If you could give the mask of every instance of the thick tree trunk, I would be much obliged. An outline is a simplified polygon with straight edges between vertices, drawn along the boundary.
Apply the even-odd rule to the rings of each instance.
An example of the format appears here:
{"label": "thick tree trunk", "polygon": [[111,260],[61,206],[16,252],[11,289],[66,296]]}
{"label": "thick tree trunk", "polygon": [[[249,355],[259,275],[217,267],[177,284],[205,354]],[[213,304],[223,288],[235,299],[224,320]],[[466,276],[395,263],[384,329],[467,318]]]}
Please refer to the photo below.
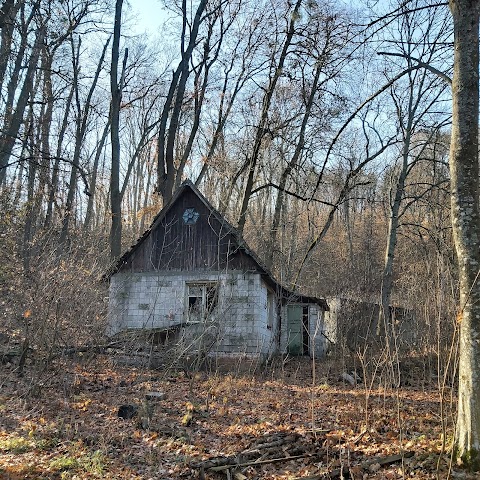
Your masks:
{"label": "thick tree trunk", "polygon": [[112,149],[111,168],[110,189],[111,211],[110,252],[111,259],[114,260],[120,257],[121,253],[122,222],[121,213],[120,169],[120,151],[119,128],[119,121],[122,84],[122,80],[118,81],[118,68],[121,19],[123,0],[117,0],[115,17],[114,34],[112,49],[111,71],[110,75],[112,100],[111,105],[111,139]]}
{"label": "thick tree trunk", "polygon": [[460,351],[459,374],[458,414],[454,448],[457,459],[470,470],[480,470],[480,283],[477,278],[480,266],[479,234],[480,230],[479,199],[478,132],[479,97],[478,73],[479,65],[478,52],[479,0],[450,0],[450,7],[453,18],[455,55],[454,60],[452,134],[450,152],[452,226],[458,262],[460,285],[460,309],[458,317],[460,324]]}
{"label": "thick tree trunk", "polygon": [[0,89],[3,85],[6,72],[12,50],[12,45],[15,22],[15,18],[22,2],[15,3],[15,0],[5,0],[2,6],[0,16],[0,24],[1,30],[0,39]]}

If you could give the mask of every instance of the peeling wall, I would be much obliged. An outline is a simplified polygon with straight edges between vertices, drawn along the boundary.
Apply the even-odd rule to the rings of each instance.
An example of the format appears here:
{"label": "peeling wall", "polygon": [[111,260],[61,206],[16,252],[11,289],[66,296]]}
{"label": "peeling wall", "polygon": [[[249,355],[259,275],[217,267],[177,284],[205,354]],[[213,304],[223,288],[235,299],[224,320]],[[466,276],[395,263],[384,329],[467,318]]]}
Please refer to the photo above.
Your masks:
{"label": "peeling wall", "polygon": [[[267,300],[267,288],[259,274],[239,271],[221,272],[188,272],[162,271],[162,273],[148,272],[139,273],[119,272],[112,276],[110,284],[108,335],[113,335],[125,329],[151,329],[168,328],[182,324],[183,336],[186,342],[201,338],[207,343],[211,342],[213,352],[256,354],[274,353],[275,347],[274,339],[278,326],[275,321],[272,329],[268,329]],[[188,282],[219,282],[218,305],[211,317],[203,324],[187,324],[187,286]]]}

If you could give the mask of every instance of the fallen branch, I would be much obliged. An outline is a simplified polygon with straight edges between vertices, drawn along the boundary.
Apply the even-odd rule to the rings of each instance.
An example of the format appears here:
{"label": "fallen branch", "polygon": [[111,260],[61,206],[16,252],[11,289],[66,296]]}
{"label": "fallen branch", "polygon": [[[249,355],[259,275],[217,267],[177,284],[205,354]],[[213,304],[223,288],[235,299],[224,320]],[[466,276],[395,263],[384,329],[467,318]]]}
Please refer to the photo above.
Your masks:
{"label": "fallen branch", "polygon": [[242,452],[242,454],[258,453],[258,452],[266,450],[271,450],[272,448],[279,447],[288,443],[294,443],[299,437],[299,435],[289,435],[284,437],[277,440],[272,441],[263,443],[259,443],[253,446],[249,449]]}
{"label": "fallen branch", "polygon": [[378,464],[382,466],[391,464],[403,460],[401,459],[410,458],[414,456],[414,451],[408,451],[403,453],[390,456],[381,458],[376,457],[361,464],[361,467],[364,468],[374,464]]}
{"label": "fallen branch", "polygon": [[[380,457],[376,457],[360,464],[356,468],[366,469],[372,465],[379,464],[377,465],[383,466],[392,464],[406,458],[410,458],[414,456],[414,452],[411,451],[382,458]],[[341,467],[330,472],[329,473],[295,478],[295,480],[331,480],[339,478],[346,479],[353,478],[350,471],[351,466],[346,467]]]}
{"label": "fallen branch", "polygon": [[240,465],[245,462],[251,463],[255,460],[249,460],[253,457],[259,457],[254,461],[258,463],[260,460],[264,460],[267,455],[274,455],[285,454],[285,452],[279,451],[284,445],[294,445],[294,448],[289,451],[290,455],[305,454],[304,449],[295,443],[301,435],[296,434],[290,434],[286,435],[278,435],[261,438],[257,442],[252,444],[249,448],[228,457],[220,457],[212,458],[203,462],[191,465],[192,468],[205,470],[220,467],[225,470],[234,466]]}
{"label": "fallen branch", "polygon": [[121,344],[125,342],[122,341],[114,341],[107,344],[99,345],[70,346],[66,346],[57,348],[48,356],[48,360],[51,361],[61,357],[68,356],[72,356],[81,353],[96,353],[100,354],[104,353],[109,349],[120,348]]}
{"label": "fallen branch", "polygon": [[360,442],[367,432],[367,430],[365,429],[350,443],[354,443],[352,444],[356,445]]}
{"label": "fallen branch", "polygon": [[311,433],[315,435],[326,434],[331,432],[333,430],[331,429],[325,429],[317,428],[313,428],[308,430],[307,429],[307,433]]}
{"label": "fallen branch", "polygon": [[63,347],[58,354],[63,355],[74,355],[74,354],[90,352],[95,353],[104,353],[108,349],[120,348],[124,342],[120,340],[121,341],[114,341],[107,344],[99,345],[91,345],[72,347]]}
{"label": "fallen branch", "polygon": [[204,470],[211,469],[228,465],[237,465],[238,460],[242,457],[242,454],[237,454],[237,455],[226,457],[221,457],[215,458],[199,463],[190,465],[193,469],[202,469]]}
{"label": "fallen branch", "polygon": [[301,454],[303,455],[298,455],[286,457],[279,458],[267,459],[259,461],[257,460],[249,462],[241,463],[237,463],[219,466],[214,467],[210,467],[209,470],[216,472],[218,472],[234,468],[242,468],[251,466],[267,464],[284,462],[308,457],[317,456],[312,454]]}

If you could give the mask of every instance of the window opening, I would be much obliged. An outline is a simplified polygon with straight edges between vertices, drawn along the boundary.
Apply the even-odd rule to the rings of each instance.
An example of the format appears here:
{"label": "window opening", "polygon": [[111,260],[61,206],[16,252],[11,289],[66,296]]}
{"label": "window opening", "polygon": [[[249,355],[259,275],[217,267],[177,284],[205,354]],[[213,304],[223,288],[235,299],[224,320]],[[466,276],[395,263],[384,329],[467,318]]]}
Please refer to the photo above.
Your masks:
{"label": "window opening", "polygon": [[187,321],[193,323],[207,320],[218,304],[218,284],[215,282],[205,282],[203,283],[193,283],[187,284],[188,295],[187,299],[188,303],[188,316]]}

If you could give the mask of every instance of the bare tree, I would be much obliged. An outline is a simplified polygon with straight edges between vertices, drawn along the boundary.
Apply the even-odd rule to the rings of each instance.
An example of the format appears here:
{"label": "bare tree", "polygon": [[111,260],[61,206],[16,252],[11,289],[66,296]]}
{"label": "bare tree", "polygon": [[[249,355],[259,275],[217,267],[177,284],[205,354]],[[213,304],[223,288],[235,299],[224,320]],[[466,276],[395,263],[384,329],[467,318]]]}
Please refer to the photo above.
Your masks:
{"label": "bare tree", "polygon": [[[112,260],[120,257],[121,253],[122,223],[120,181],[120,149],[119,128],[120,106],[122,96],[123,78],[118,81],[118,69],[121,20],[123,0],[117,0],[115,10],[114,32],[112,48],[112,55],[110,75],[111,98],[112,96],[110,113],[112,154],[111,159],[110,188],[111,214],[110,249],[110,255]],[[125,67],[128,55],[128,50],[125,50],[125,55],[123,63]]]}
{"label": "bare tree", "polygon": [[239,172],[247,169],[248,173],[242,201],[238,223],[238,229],[241,234],[245,225],[248,206],[253,188],[255,177],[256,168],[260,153],[264,137],[268,134],[268,116],[271,103],[278,81],[283,72],[283,68],[295,33],[295,24],[299,17],[299,11],[301,6],[302,0],[297,0],[289,18],[287,30],[278,58],[272,58],[271,70],[269,83],[265,91],[262,102],[262,107],[259,120],[256,129],[255,138],[252,150],[244,164]]}
{"label": "bare tree", "polygon": [[[181,60],[173,73],[172,78],[160,118],[157,149],[157,191],[162,196],[164,203],[169,201],[173,192],[176,175],[176,170],[174,162],[174,150],[176,137],[178,133],[179,120],[188,78],[191,72],[189,66],[194,49],[197,43],[197,37],[207,4],[207,0],[200,0],[196,10],[194,18],[189,30],[187,5],[186,1],[182,1],[182,28],[180,44],[181,48]],[[188,38],[188,43],[185,47]]]}
{"label": "bare tree", "polygon": [[73,212],[75,198],[77,186],[77,179],[79,171],[81,153],[87,130],[90,112],[92,105],[91,100],[99,79],[107,49],[109,42],[109,38],[103,48],[93,79],[83,106],[80,97],[79,73],[80,69],[79,63],[79,51],[81,44],[81,38],[78,39],[76,47],[72,36],[71,42],[73,69],[73,85],[74,91],[76,112],[75,133],[75,141],[69,185],[65,208],[65,212],[62,221],[62,226],[59,243],[62,247],[67,240],[70,222]]}
{"label": "bare tree", "polygon": [[88,201],[87,206],[83,227],[85,231],[89,231],[94,213],[94,205],[95,193],[97,185],[97,180],[100,158],[104,150],[104,146],[110,129],[110,115],[109,119],[105,125],[102,134],[99,139],[96,146],[94,159],[90,176],[90,185]]}
{"label": "bare tree", "polygon": [[0,89],[3,85],[4,79],[11,53],[12,47],[13,36],[15,25],[15,20],[18,10],[24,2],[23,1],[5,0],[0,11],[1,38],[0,45]]}
{"label": "bare tree", "polygon": [[[5,182],[8,163],[17,139],[21,125],[24,119],[24,113],[29,99],[32,92],[35,73],[40,56],[46,32],[45,23],[48,19],[37,18],[39,24],[37,29],[33,46],[32,46],[22,87],[18,93],[17,90],[20,72],[25,61],[24,57],[29,37],[29,29],[34,19],[37,8],[35,4],[26,20],[23,17],[20,49],[15,60],[14,70],[10,78],[8,89],[6,111],[3,123],[2,134],[0,137],[0,186]],[[14,108],[14,100],[17,99],[16,103]]]}
{"label": "bare tree", "polygon": [[[426,69],[411,70],[405,77],[406,85],[401,80],[391,87],[391,96],[397,117],[401,143],[399,166],[395,168],[389,195],[388,209],[389,215],[387,238],[381,288],[381,305],[377,327],[377,336],[383,328],[386,334],[389,329],[389,311],[393,286],[395,249],[400,218],[405,211],[401,205],[413,205],[412,199],[406,199],[407,180],[409,175],[419,162],[425,161],[424,151],[440,129],[448,123],[447,115],[438,114],[445,97],[444,93],[450,85],[437,75]],[[443,12],[423,10],[415,11],[416,2],[412,2],[407,6],[401,5],[398,20],[400,24],[398,31],[400,35],[398,46],[399,51],[397,55],[406,59],[408,70],[419,63],[433,65],[445,40],[450,32]],[[421,142],[418,134],[423,131],[429,131],[431,135]],[[415,41],[419,31],[423,32],[420,41]],[[422,198],[422,193],[418,192],[418,198]],[[425,186],[430,189],[435,186]]]}
{"label": "bare tree", "polygon": [[479,372],[480,358],[480,284],[478,280],[480,264],[480,232],[478,140],[479,85],[478,80],[479,56],[479,24],[480,2],[476,0],[450,0],[450,7],[454,28],[454,69],[452,89],[453,101],[452,131],[450,153],[451,191],[451,208],[453,232],[458,263],[458,271],[460,283],[460,306],[457,320],[460,324],[460,350],[459,373],[458,411],[454,448],[456,457],[470,470],[475,471],[480,470],[480,376]]}
{"label": "bare tree", "polygon": [[[218,93],[219,100],[214,129],[203,127],[206,144],[204,148],[207,152],[202,159],[202,167],[195,182],[197,186],[201,184],[208,170],[215,166],[215,157],[219,148],[224,144],[226,129],[231,116],[235,113],[234,108],[237,100],[248,83],[256,73],[263,71],[263,64],[257,60],[263,45],[262,39],[264,35],[262,31],[263,26],[261,21],[252,21],[251,16],[243,14],[236,17],[239,22],[238,26],[234,31],[230,31],[229,39],[234,41],[232,47],[224,53],[224,57],[219,62],[223,67],[222,75],[223,81]],[[256,15],[257,20],[260,15],[257,10]]]}
{"label": "bare tree", "polygon": [[[328,116],[333,119],[336,115],[331,109],[324,107],[321,112],[315,111],[314,105],[320,102],[324,94],[323,90],[331,80],[339,76],[339,70],[333,63],[339,64],[338,59],[341,54],[341,50],[349,37],[342,32],[340,33],[336,30],[343,30],[342,21],[335,18],[327,13],[326,17],[317,23],[316,18],[310,22],[316,24],[311,35],[307,36],[303,43],[299,42],[295,54],[299,57],[297,61],[303,61],[306,65],[311,60],[314,64],[309,78],[305,72],[301,79],[301,96],[303,113],[299,115],[301,119],[299,128],[295,129],[293,119],[285,122],[286,129],[294,131],[295,138],[293,142],[288,137],[287,144],[294,143],[294,148],[290,158],[282,172],[277,185],[269,185],[277,190],[270,235],[267,243],[266,264],[268,268],[273,268],[275,247],[286,196],[293,193],[288,191],[287,184],[298,165],[301,158],[305,153],[307,143],[306,138],[309,132],[309,126],[311,137],[315,136],[318,142],[321,135],[319,129],[323,127],[320,116]],[[309,124],[312,116],[319,127],[313,132]],[[253,191],[258,191],[260,186]],[[323,130],[328,131],[328,127]]]}

